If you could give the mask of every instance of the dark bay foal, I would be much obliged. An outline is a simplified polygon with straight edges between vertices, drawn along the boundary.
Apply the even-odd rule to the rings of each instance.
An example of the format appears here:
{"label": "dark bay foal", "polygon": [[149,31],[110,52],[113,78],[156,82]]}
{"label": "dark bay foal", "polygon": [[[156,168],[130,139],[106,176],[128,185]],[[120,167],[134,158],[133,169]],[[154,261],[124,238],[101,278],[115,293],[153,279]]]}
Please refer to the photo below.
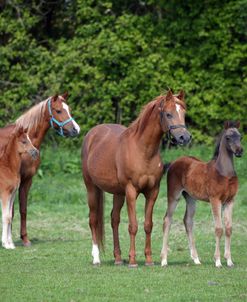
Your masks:
{"label": "dark bay foal", "polygon": [[198,199],[210,202],[215,223],[216,246],[214,255],[216,267],[221,267],[220,252],[220,240],[223,233],[222,224],[221,211],[223,206],[224,212],[225,234],[225,252],[224,257],[226,258],[228,267],[232,267],[233,263],[231,258],[230,243],[232,231],[232,213],[234,198],[238,189],[238,179],[234,168],[233,159],[233,155],[239,157],[243,154],[243,149],[240,142],[241,136],[238,130],[239,126],[239,122],[225,122],[224,129],[221,135],[218,143],[216,147],[213,159],[207,163],[193,157],[182,157],[172,163],[168,171],[167,181],[168,193],[168,206],[166,214],[164,218],[164,224],[163,245],[161,253],[161,266],[167,266],[168,237],[173,213],[178,203],[180,197],[183,195],[186,201],[186,210],[184,218],[184,223],[188,238],[191,257],[196,265],[200,263],[193,237],[193,217],[195,213],[196,203],[194,202]]}

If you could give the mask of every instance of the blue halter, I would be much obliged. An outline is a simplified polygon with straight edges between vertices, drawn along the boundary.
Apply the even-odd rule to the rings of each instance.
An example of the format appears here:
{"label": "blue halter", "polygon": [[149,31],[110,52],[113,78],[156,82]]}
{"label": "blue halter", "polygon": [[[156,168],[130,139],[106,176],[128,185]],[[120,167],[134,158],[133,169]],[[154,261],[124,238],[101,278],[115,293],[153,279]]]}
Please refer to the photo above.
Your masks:
{"label": "blue halter", "polygon": [[[48,107],[49,113],[51,117],[50,122],[51,127],[55,130],[58,135],[59,133],[59,135],[64,137],[65,136],[63,130],[63,126],[70,122],[74,120],[71,116],[69,119],[68,119],[62,122],[60,122],[56,119],[54,117],[52,114],[51,105],[51,99],[49,99],[48,102]],[[59,130],[54,128],[54,122],[59,128]]]}

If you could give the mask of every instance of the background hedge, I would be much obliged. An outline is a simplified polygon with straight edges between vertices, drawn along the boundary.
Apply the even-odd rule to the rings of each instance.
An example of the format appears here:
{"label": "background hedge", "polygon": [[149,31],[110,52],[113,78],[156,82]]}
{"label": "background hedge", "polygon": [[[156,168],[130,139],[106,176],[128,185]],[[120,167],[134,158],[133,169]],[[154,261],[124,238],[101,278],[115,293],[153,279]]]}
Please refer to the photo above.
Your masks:
{"label": "background hedge", "polygon": [[[69,103],[73,109],[73,114],[82,128],[82,135],[96,124],[106,122],[120,122],[126,125],[135,118],[143,105],[170,87],[176,90],[185,89],[188,108],[187,121],[196,142],[209,142],[211,137],[219,132],[225,119],[239,119],[247,131],[247,82],[246,78],[247,30],[247,0],[216,1],[212,0],[193,1],[117,0],[113,1],[71,0],[36,1],[32,0],[9,0],[0,2],[0,127],[12,121],[26,109],[38,102],[57,92],[69,91],[70,95]],[[73,142],[78,145],[79,140]]]}

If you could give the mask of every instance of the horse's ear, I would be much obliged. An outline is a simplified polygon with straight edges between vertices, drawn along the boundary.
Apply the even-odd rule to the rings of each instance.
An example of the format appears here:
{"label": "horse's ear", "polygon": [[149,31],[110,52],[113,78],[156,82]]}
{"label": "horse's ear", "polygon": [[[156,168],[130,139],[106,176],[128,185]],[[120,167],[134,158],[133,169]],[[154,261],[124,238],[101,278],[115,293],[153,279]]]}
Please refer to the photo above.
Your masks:
{"label": "horse's ear", "polygon": [[228,129],[230,126],[230,121],[225,121],[224,124],[224,129]]}
{"label": "horse's ear", "polygon": [[62,96],[62,98],[66,101],[69,95],[68,91],[67,93],[66,91]]}
{"label": "horse's ear", "polygon": [[180,90],[179,94],[178,94],[177,98],[183,101],[184,101],[185,95],[185,94],[184,90]]}
{"label": "horse's ear", "polygon": [[19,127],[16,131],[16,135],[17,137],[21,136],[24,132],[24,129],[22,125],[21,127]]}
{"label": "horse's ear", "polygon": [[55,103],[56,102],[58,98],[58,94],[57,94],[53,96],[52,99]]}
{"label": "horse's ear", "polygon": [[240,121],[236,121],[235,126],[238,130],[240,127]]}
{"label": "horse's ear", "polygon": [[173,99],[173,94],[171,89],[169,89],[166,95],[166,101],[169,101]]}

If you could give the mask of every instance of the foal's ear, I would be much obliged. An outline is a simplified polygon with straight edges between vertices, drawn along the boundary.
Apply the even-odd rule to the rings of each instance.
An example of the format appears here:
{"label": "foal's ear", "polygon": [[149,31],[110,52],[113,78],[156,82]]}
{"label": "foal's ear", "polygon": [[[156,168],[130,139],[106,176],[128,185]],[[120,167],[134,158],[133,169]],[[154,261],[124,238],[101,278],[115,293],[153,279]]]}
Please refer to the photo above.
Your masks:
{"label": "foal's ear", "polygon": [[173,100],[173,94],[171,89],[169,89],[166,95],[166,101],[170,101]]}
{"label": "foal's ear", "polygon": [[57,94],[53,96],[52,99],[55,103],[56,102],[58,98],[58,94]]}
{"label": "foal's ear", "polygon": [[184,90],[180,90],[179,95],[178,93],[177,98],[183,101],[184,101],[185,94]]}
{"label": "foal's ear", "polygon": [[238,130],[240,127],[240,121],[236,121],[235,124],[235,126]]}
{"label": "foal's ear", "polygon": [[228,129],[230,126],[230,121],[225,121],[224,124],[224,129]]}
{"label": "foal's ear", "polygon": [[16,130],[16,135],[17,137],[21,136],[24,132],[24,128],[22,126],[20,127]]}
{"label": "foal's ear", "polygon": [[67,92],[65,92],[62,96],[62,98],[66,101],[68,97],[69,93]]}

